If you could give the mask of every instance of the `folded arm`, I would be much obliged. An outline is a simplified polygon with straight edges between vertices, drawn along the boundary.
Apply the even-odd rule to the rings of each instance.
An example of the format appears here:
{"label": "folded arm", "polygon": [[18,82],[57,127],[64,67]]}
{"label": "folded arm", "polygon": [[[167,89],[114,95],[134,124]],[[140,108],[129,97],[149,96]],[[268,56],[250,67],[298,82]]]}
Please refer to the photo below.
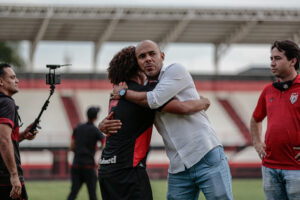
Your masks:
{"label": "folded arm", "polygon": [[182,115],[191,114],[198,112],[202,110],[207,110],[210,105],[210,101],[206,98],[202,96],[201,97],[201,98],[197,100],[189,100],[181,102],[176,99],[173,100],[168,103],[163,107],[162,111],[165,112]]}

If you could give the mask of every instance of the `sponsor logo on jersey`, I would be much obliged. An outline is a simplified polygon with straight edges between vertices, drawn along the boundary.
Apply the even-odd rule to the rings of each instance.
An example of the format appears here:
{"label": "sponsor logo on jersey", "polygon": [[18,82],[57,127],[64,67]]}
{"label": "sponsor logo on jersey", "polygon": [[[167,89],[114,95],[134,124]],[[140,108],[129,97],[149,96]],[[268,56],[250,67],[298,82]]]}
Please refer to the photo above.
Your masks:
{"label": "sponsor logo on jersey", "polygon": [[103,158],[99,160],[101,161],[98,163],[103,164],[115,164],[117,161],[117,156],[114,156],[114,157],[106,159]]}

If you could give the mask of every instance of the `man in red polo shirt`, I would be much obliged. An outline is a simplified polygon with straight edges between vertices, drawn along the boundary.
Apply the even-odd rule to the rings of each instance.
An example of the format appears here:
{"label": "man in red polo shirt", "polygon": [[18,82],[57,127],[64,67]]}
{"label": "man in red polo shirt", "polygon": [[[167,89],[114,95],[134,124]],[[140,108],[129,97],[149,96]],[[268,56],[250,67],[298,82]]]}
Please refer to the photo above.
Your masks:
{"label": "man in red polo shirt", "polygon": [[[251,132],[253,145],[262,161],[263,188],[267,200],[277,200],[281,199],[300,200],[300,76],[296,74],[299,67],[300,51],[298,45],[291,41],[286,40],[284,41],[275,41],[271,48],[271,67],[272,73],[279,79],[272,84],[267,85],[262,92],[259,99],[251,120]],[[267,116],[268,123],[264,143],[261,139],[262,133],[262,121]]]}

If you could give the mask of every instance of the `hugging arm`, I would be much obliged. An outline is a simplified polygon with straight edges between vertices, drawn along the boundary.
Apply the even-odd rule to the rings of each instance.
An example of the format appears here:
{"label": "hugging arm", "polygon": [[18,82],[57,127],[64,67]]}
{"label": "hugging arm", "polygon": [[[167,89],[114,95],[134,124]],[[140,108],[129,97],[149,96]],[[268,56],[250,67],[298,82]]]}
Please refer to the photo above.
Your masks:
{"label": "hugging arm", "polygon": [[[190,85],[192,80],[189,74],[185,69],[185,68],[179,65],[174,65],[168,68],[164,73],[165,76],[161,79],[153,90],[149,92],[139,92],[128,90],[125,95],[126,100],[130,101],[141,106],[148,107],[152,109],[157,109],[164,105],[171,99]],[[124,88],[128,89],[128,85],[124,82],[118,85],[114,85],[114,89],[113,94],[118,96],[119,92]]]}
{"label": "hugging arm", "polygon": [[112,134],[117,133],[120,128],[121,128],[122,124],[120,120],[114,119],[113,118],[113,112],[111,112],[110,114],[99,123],[98,128],[102,133],[108,134]]}
{"label": "hugging arm", "polygon": [[[201,96],[201,98],[197,100],[190,100],[182,102],[176,99],[172,99],[172,100],[162,107],[161,111],[176,114],[183,115],[192,114],[199,111],[203,110],[207,110],[210,105],[210,101],[206,98]],[[112,111],[106,118],[101,121],[98,127],[100,131],[106,134],[112,134],[117,133],[117,131],[121,128],[122,124],[120,120],[116,120],[112,119],[113,113]]]}
{"label": "hugging arm", "polygon": [[210,101],[206,98],[202,96],[197,100],[189,100],[181,102],[179,100],[175,99],[174,99],[169,102],[162,108],[162,112],[167,112],[169,113],[182,115],[191,114],[198,112],[202,110],[207,110],[210,105]]}

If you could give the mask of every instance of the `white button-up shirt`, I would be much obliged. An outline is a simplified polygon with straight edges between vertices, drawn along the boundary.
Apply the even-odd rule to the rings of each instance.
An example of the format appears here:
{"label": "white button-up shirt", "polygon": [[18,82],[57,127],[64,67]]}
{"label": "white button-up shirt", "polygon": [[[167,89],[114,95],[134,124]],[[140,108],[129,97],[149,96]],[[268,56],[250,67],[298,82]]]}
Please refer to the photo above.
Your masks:
{"label": "white button-up shirt", "polygon": [[[155,125],[162,137],[165,145],[167,155],[170,161],[169,172],[172,173],[177,173],[185,170],[185,168],[189,168],[201,160],[205,154],[215,147],[221,144],[212,127],[204,110],[190,115],[179,115],[162,112],[156,112]],[[199,97],[192,78],[188,71],[181,65],[177,64],[173,64],[169,66],[163,66],[158,79],[159,81],[157,85],[153,91],[147,93],[147,98],[150,109],[156,109],[163,105],[172,98],[175,97],[180,101],[192,100],[199,99]]]}

